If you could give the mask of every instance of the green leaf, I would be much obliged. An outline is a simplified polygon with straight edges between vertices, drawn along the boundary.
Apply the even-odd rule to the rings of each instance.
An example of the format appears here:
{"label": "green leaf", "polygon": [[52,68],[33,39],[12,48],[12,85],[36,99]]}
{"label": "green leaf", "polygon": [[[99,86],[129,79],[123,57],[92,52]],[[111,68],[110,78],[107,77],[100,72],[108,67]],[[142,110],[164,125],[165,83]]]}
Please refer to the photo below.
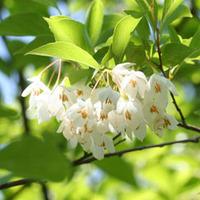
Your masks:
{"label": "green leaf", "polygon": [[49,31],[48,27],[46,23],[42,18],[42,17],[37,14],[31,13],[25,13],[21,14],[18,14],[12,15],[0,22],[0,35],[20,36],[27,36],[25,35],[34,36],[45,35],[49,35]]}
{"label": "green leaf", "polygon": [[0,104],[0,118],[8,118],[6,119],[14,120],[19,119],[19,115],[17,111],[14,109],[10,107],[6,106],[2,104]]}
{"label": "green leaf", "polygon": [[137,46],[132,43],[130,43],[127,48],[126,51],[126,55],[128,63],[129,62],[135,63],[140,66],[144,64],[146,61],[146,57],[145,50],[143,46]]}
{"label": "green leaf", "polygon": [[39,3],[44,1],[37,1],[37,2],[33,0],[11,0],[13,1],[8,0],[4,0],[4,4],[6,8],[7,9],[8,9],[10,14],[18,14],[26,12],[26,13],[30,12],[31,13],[37,13],[42,16],[48,16],[48,7],[43,4]]}
{"label": "green leaf", "polygon": [[142,17],[142,18],[138,24],[138,26],[136,28],[137,34],[138,32],[139,37],[146,40],[149,39],[150,33],[149,25],[148,22],[145,17]]}
{"label": "green leaf", "polygon": [[48,6],[58,7],[56,5],[57,1],[55,0],[41,0],[43,1],[39,0],[32,0],[34,1],[41,4]]}
{"label": "green leaf", "polygon": [[191,13],[189,8],[183,4],[183,0],[175,0],[177,1],[173,1],[173,3],[172,3],[163,19],[162,23],[161,24],[161,29],[160,27],[161,32],[171,23],[175,20],[179,18],[188,17],[192,17]]}
{"label": "green leaf", "polygon": [[95,164],[109,175],[117,179],[125,182],[132,185],[136,183],[135,182],[133,175],[133,166],[129,163],[123,159],[118,157],[113,157],[99,161],[95,161]]}
{"label": "green leaf", "polygon": [[200,49],[200,27],[194,35],[191,41],[190,46],[192,49]]}
{"label": "green leaf", "polygon": [[25,67],[30,64],[32,64],[37,67],[38,66],[44,66],[48,64],[49,62],[49,58],[45,57],[39,57],[30,55],[26,56],[23,55],[25,54],[17,54],[17,51],[21,49],[26,48],[27,44],[24,43],[18,40],[8,40],[7,42],[9,49],[12,53],[13,56],[12,61],[7,63],[7,68],[9,68],[9,70],[13,71],[17,69],[21,69]]}
{"label": "green leaf", "polygon": [[137,3],[147,20],[151,25],[154,30],[156,29],[157,20],[158,14],[158,8],[157,8],[158,6],[156,1],[154,0],[136,0]]}
{"label": "green leaf", "polygon": [[26,136],[17,141],[10,144],[4,148],[0,152],[0,168],[8,170],[13,172],[16,176],[20,176],[29,178],[38,179],[43,179],[53,181],[60,181],[69,176],[71,172],[70,166],[69,162],[64,155],[60,153],[56,146],[52,145],[52,144],[30,136]]}
{"label": "green leaf", "polygon": [[99,38],[101,31],[103,23],[104,13],[103,15],[104,9],[104,8],[103,4],[101,0],[94,0],[91,5],[89,10],[87,19],[86,24],[87,30],[91,39],[93,45],[95,45],[97,41]]}
{"label": "green leaf", "polygon": [[73,20],[68,17],[62,16],[54,16],[56,17],[45,18],[46,20],[49,25],[49,27],[52,32],[54,36],[56,41],[64,41],[73,43],[78,46],[86,50],[90,50],[89,38],[88,37],[85,26],[81,23]]}
{"label": "green leaf", "polygon": [[68,63],[68,67],[67,65],[66,70],[65,72],[67,76],[68,77],[69,77],[70,84],[74,84],[80,81],[82,81],[86,83],[87,83],[88,80],[92,77],[94,70],[92,68],[86,69],[82,69],[77,67],[71,66],[70,67]]}
{"label": "green leaf", "polygon": [[121,20],[124,15],[120,14],[113,14],[109,15],[104,15],[103,23],[102,28],[102,33],[100,35],[98,42],[97,42],[98,44],[105,43],[109,37],[111,37],[113,33],[113,30],[118,22]]}
{"label": "green leaf", "polygon": [[168,25],[170,26],[168,26],[168,30],[170,37],[170,39],[172,43],[181,43],[181,42],[176,31],[173,26]]}
{"label": "green leaf", "polygon": [[122,60],[124,52],[127,46],[131,36],[131,32],[133,32],[140,20],[141,19],[136,19],[129,15],[124,17],[117,23],[117,24],[114,30],[113,36],[112,51],[112,52],[114,56],[117,61],[118,62],[120,62]]}
{"label": "green leaf", "polygon": [[186,39],[186,38],[188,39],[192,37],[196,33],[199,28],[199,19],[198,19],[195,17],[192,18],[186,17],[184,18],[183,18],[179,24],[175,26],[175,28],[177,32],[182,38]]}
{"label": "green leaf", "polygon": [[187,56],[191,53],[191,49],[188,47],[182,44],[178,43],[171,43],[163,46],[161,50],[162,51],[163,63],[166,65],[170,65],[174,66],[178,64],[181,64]]}
{"label": "green leaf", "polygon": [[39,36],[36,38],[28,44],[24,45],[24,47],[21,47],[23,48],[17,50],[15,53],[15,55],[18,54],[24,54],[36,48],[51,42],[54,42],[54,40],[53,36]]}
{"label": "green leaf", "polygon": [[174,0],[165,0],[164,3],[162,13],[162,21],[166,15],[166,14],[168,11],[173,1]]}
{"label": "green leaf", "polygon": [[61,42],[50,43],[40,47],[28,53],[28,54],[37,55],[43,56],[56,57],[63,60],[67,61],[73,61],[79,63],[95,68],[99,68],[99,65],[95,59],[87,52],[74,44],[69,42],[63,42],[59,41]]}

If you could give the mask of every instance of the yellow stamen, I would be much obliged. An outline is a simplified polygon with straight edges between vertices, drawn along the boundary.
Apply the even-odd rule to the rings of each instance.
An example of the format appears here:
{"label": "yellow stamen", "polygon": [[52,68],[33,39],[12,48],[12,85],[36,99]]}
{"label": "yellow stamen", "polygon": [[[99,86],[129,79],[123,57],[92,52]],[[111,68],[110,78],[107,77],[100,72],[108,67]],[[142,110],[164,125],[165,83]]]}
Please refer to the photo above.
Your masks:
{"label": "yellow stamen", "polygon": [[108,117],[107,113],[105,113],[101,112],[100,115],[100,119],[103,120],[107,119]]}
{"label": "yellow stamen", "polygon": [[132,116],[131,118],[131,113],[127,110],[125,113],[125,117],[127,120],[131,120]]}
{"label": "yellow stamen", "polygon": [[85,119],[88,117],[88,112],[84,109],[83,109],[77,113],[80,113],[82,118]]}
{"label": "yellow stamen", "polygon": [[107,98],[105,102],[107,104],[112,104],[112,103],[111,99]]}
{"label": "yellow stamen", "polygon": [[157,93],[161,92],[161,88],[159,84],[157,83],[156,82],[154,89],[155,87],[155,92]]}
{"label": "yellow stamen", "polygon": [[129,82],[132,86],[134,89],[136,87],[137,81],[135,80],[130,80]]}
{"label": "yellow stamen", "polygon": [[165,118],[164,121],[163,127],[166,128],[171,125],[170,121],[169,120]]}
{"label": "yellow stamen", "polygon": [[62,102],[70,101],[69,100],[66,94],[61,94],[60,93],[59,98]]}
{"label": "yellow stamen", "polygon": [[150,109],[150,112],[155,113],[159,113],[157,107],[154,105],[152,105]]}
{"label": "yellow stamen", "polygon": [[77,96],[82,96],[83,95],[83,91],[78,89],[76,91]]}

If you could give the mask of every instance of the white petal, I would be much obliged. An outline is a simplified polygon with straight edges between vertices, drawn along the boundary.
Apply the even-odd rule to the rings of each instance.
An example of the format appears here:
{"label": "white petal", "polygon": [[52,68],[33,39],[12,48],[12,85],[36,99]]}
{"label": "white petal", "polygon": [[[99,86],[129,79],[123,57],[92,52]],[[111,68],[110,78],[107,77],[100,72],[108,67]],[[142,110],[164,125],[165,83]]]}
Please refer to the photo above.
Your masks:
{"label": "white petal", "polygon": [[135,137],[140,140],[143,141],[146,135],[146,127],[145,123],[141,123],[135,130],[134,133]]}
{"label": "white petal", "polygon": [[50,116],[48,112],[48,107],[44,105],[40,105],[42,106],[39,106],[37,111],[38,113],[38,119],[39,123],[41,123],[45,121],[48,121],[50,118]]}
{"label": "white petal", "polygon": [[104,135],[104,141],[106,149],[111,153],[115,152],[115,149],[112,138],[111,138],[108,136]]}
{"label": "white petal", "polygon": [[176,128],[177,128],[178,122],[173,116],[167,114],[166,117],[169,121],[170,124],[168,125],[168,129],[173,130]]}
{"label": "white petal", "polygon": [[93,144],[92,147],[92,153],[95,158],[99,160],[103,159],[104,157],[104,151],[103,147],[100,147]]}
{"label": "white petal", "polygon": [[31,83],[29,86],[25,88],[21,95],[22,97],[26,97],[26,96],[30,95],[33,89],[33,85]]}

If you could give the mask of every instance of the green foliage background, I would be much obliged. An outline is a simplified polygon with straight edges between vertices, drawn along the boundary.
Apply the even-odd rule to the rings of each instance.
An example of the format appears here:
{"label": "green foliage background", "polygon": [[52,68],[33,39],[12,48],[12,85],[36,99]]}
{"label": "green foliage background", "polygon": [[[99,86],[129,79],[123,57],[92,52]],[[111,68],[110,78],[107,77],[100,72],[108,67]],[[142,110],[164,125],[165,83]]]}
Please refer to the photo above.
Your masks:
{"label": "green foliage background", "polygon": [[[20,97],[21,92],[26,86],[26,78],[40,71],[50,62],[52,57],[58,57],[65,61],[63,73],[68,74],[71,82],[74,83],[84,78],[90,79],[94,69],[101,69],[105,66],[112,68],[115,64],[126,61],[136,63],[136,69],[144,71],[146,76],[159,71],[159,60],[157,52],[155,39],[157,27],[159,27],[161,48],[164,70],[174,82],[178,90],[179,94],[177,101],[188,123],[193,125],[200,126],[200,28],[199,18],[200,14],[200,0],[187,1],[177,0],[167,0],[163,1],[145,0],[103,1],[97,0],[93,1],[85,0],[69,1],[43,0],[0,0],[0,34],[2,38],[2,44],[1,49],[7,49],[10,55],[8,59],[0,55],[0,73],[11,78],[16,85],[15,97],[11,104],[7,104],[3,95],[6,91],[3,82],[0,88],[0,184],[24,177],[44,181],[49,191],[49,199],[68,199],[73,200],[86,199],[102,200],[106,199],[127,200],[131,199],[142,200],[200,200],[200,144],[179,144],[172,146],[130,153],[120,157],[114,157],[75,167],[70,162],[80,157],[83,153],[80,148],[73,150],[67,147],[67,143],[63,136],[56,133],[58,125],[54,120],[38,125],[37,120],[28,120],[25,114],[27,106],[26,100]],[[128,141],[117,146],[117,150],[186,138],[199,134],[179,127],[176,131],[166,131],[162,138],[158,137],[149,130],[144,142],[134,141]],[[45,199],[40,184],[36,183],[0,191],[0,199],[33,200]],[[180,120],[179,116],[171,103],[168,109],[170,113]],[[64,11],[68,17],[56,16],[50,18],[50,11],[58,15]],[[34,36],[28,44],[21,36]],[[50,73],[44,78],[48,80]]]}

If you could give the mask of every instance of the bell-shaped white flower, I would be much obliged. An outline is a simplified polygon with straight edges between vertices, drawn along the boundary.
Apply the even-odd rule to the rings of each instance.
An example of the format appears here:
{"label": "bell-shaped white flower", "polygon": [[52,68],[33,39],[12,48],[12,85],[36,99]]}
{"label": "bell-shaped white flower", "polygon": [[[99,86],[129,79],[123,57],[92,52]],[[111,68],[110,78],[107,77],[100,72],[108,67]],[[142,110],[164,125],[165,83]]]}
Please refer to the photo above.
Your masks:
{"label": "bell-shaped white flower", "polygon": [[69,90],[62,85],[58,85],[56,88],[55,87],[51,93],[48,104],[49,110],[50,113],[57,118],[58,121],[60,121],[65,113],[66,108],[67,109],[76,102],[76,100],[74,94]]}
{"label": "bell-shaped white flower", "polygon": [[149,98],[145,97],[145,101],[143,102],[145,102],[143,106],[143,111],[145,120],[150,126],[153,123],[158,116],[163,116],[165,112],[166,106],[165,108],[165,104],[164,107],[162,102],[158,102],[153,99],[154,98]]}
{"label": "bell-shaped white flower", "polygon": [[118,87],[120,87],[122,79],[124,78],[124,76],[128,75],[130,72],[128,68],[130,68],[128,67],[135,65],[132,63],[121,63],[123,64],[119,64],[114,67],[112,71],[112,78],[115,83],[116,83]]}
{"label": "bell-shaped white flower", "polygon": [[162,136],[163,134],[163,129],[167,129],[174,130],[177,126],[178,122],[173,116],[166,114],[162,115],[164,116],[157,116],[157,117],[154,121],[150,126],[151,128],[157,135]]}
{"label": "bell-shaped white flower", "polygon": [[[50,112],[49,113],[49,108],[48,101],[49,103],[50,92],[45,92],[41,93],[38,97],[37,95],[37,100],[36,100],[37,102],[35,106],[37,114],[38,122],[41,123],[49,120],[52,116]],[[32,106],[31,104],[30,107]]]}
{"label": "bell-shaped white flower", "polygon": [[145,129],[144,126],[144,117],[142,111],[141,105],[140,105],[139,101],[133,101],[123,97],[121,97],[118,102],[117,105],[117,109],[116,111],[123,116],[125,124],[128,127],[126,132],[129,134],[127,134],[131,139],[131,133],[135,133],[136,132],[135,136],[139,139],[141,140],[145,137],[143,135],[147,134],[146,133],[146,131],[145,132],[145,133],[141,133],[141,137],[139,136],[140,130],[146,130],[146,127]]}
{"label": "bell-shaped white flower", "polygon": [[126,125],[124,122],[124,118],[123,115],[118,113],[118,112],[114,110],[110,112],[109,112],[108,116],[109,124],[109,128],[111,132],[116,134],[121,133],[123,135],[125,134],[127,126]]}
{"label": "bell-shaped white flower", "polygon": [[135,99],[137,94],[139,93],[140,97],[144,98],[144,94],[146,90],[146,89],[147,80],[143,72],[137,71],[133,71],[133,70],[127,75],[126,75],[120,84],[120,88],[118,88],[130,98]]}
{"label": "bell-shaped white flower", "polygon": [[161,107],[166,108],[166,107],[168,103],[168,96],[169,92],[171,92],[175,95],[177,95],[176,89],[172,82],[164,77],[156,74],[153,74],[150,78],[148,82],[148,87],[145,94],[145,98],[148,102],[151,99]]}
{"label": "bell-shaped white flower", "polygon": [[88,99],[91,93],[92,89],[90,87],[86,86],[81,82],[79,82],[75,84],[70,87],[69,90],[73,92],[73,93],[77,99],[81,99],[85,100]]}
{"label": "bell-shaped white flower", "polygon": [[120,95],[119,93],[115,91],[110,87],[105,87],[107,88],[102,88],[97,92],[98,98],[98,99],[101,103],[102,104],[102,108],[105,112],[109,113],[108,112],[116,108],[116,105]]}
{"label": "bell-shaped white flower", "polygon": [[48,91],[49,90],[47,86],[42,82],[41,83],[40,76],[38,76],[30,78],[27,80],[31,82],[30,86],[29,84],[22,93],[22,95],[21,93],[22,97],[25,97],[29,95],[36,96],[38,96],[41,92],[46,91]]}

